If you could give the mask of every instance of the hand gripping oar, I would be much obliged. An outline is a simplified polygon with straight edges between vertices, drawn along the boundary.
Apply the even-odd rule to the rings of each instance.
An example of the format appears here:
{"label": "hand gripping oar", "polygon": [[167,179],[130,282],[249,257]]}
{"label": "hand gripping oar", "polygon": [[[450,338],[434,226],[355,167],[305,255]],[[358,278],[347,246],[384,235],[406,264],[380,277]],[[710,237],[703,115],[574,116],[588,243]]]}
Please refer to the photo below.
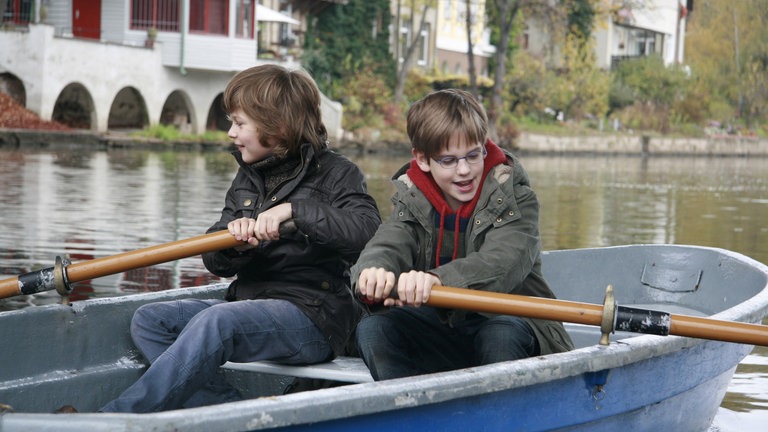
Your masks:
{"label": "hand gripping oar", "polygon": [[[0,281],[0,298],[31,294],[56,289],[63,297],[71,292],[71,283],[87,280],[131,270],[198,255],[202,253],[232,248],[244,244],[226,230],[208,234],[91,260],[71,264],[57,256],[54,266]],[[284,235],[296,230],[295,224],[290,220],[281,224],[280,233]]]}
{"label": "hand gripping oar", "polygon": [[768,346],[768,326],[673,314],[656,311],[617,306],[613,298],[612,287],[608,287],[604,305],[545,298],[499,293],[442,286],[433,286],[427,304],[436,307],[513,315],[581,324],[600,326],[603,334],[600,344],[608,344],[607,335],[615,330],[660,335],[674,335],[754,345]]}

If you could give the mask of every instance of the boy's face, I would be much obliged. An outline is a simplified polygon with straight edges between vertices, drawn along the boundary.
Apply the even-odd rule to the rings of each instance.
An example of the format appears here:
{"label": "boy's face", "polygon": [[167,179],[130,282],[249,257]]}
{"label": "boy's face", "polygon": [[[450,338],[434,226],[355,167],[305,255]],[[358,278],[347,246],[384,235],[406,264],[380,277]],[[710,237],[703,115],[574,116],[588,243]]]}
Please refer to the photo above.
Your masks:
{"label": "boy's face", "polygon": [[431,173],[436,183],[443,193],[447,203],[453,210],[457,210],[463,204],[471,201],[480,187],[484,165],[484,151],[482,143],[476,143],[468,144],[465,139],[455,135],[449,140],[447,147],[441,153],[428,157],[422,152],[414,150],[413,154],[419,167],[422,171]]}
{"label": "boy's face", "polygon": [[259,134],[256,126],[254,120],[247,116],[242,109],[238,108],[233,111],[229,116],[233,124],[228,131],[228,135],[233,141],[235,145],[240,152],[243,160],[247,164],[251,164],[263,160],[272,154],[272,147],[266,144],[261,142]]}

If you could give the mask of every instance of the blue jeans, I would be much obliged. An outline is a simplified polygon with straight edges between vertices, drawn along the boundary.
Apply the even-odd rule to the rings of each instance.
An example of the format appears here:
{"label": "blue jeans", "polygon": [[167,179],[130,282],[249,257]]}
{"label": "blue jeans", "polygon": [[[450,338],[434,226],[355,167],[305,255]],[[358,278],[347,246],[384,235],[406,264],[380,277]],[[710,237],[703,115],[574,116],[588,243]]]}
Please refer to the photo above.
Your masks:
{"label": "blue jeans", "polygon": [[393,307],[383,313],[366,316],[358,325],[356,332],[356,340],[359,351],[375,380],[389,379],[456,369],[530,357],[539,354],[539,346],[533,330],[523,318],[509,316],[499,316],[488,318],[476,313],[468,313],[466,319],[455,323],[451,326],[442,321],[435,308],[423,306],[419,307]]}
{"label": "blue jeans", "polygon": [[323,334],[306,315],[290,302],[283,300],[251,300],[235,301],[186,299],[144,305],[136,311],[131,323],[131,334],[134,342],[151,365],[140,378],[117,398],[99,409],[104,412],[151,412],[229,402],[241,399],[240,395],[218,372],[219,366],[230,360],[240,362],[272,360],[290,364],[307,364],[325,361],[332,357],[332,349]]}

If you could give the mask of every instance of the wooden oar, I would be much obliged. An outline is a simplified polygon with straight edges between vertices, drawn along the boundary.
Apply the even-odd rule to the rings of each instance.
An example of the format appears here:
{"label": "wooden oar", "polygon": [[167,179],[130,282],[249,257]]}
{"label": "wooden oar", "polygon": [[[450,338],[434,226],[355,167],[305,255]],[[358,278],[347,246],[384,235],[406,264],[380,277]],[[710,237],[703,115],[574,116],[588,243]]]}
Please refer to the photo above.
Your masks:
{"label": "wooden oar", "polygon": [[43,291],[55,289],[61,293],[61,289],[55,285],[62,283],[66,284],[87,280],[180,259],[197,255],[203,253],[235,247],[244,244],[225,230],[209,234],[172,242],[91,260],[65,265],[57,258],[57,266],[40,270],[0,281],[0,298],[4,298],[24,294],[32,294]]}
{"label": "wooden oar", "polygon": [[[604,332],[616,330],[664,335],[668,334],[705,339],[754,345],[768,346],[768,326],[659,312],[611,305],[612,296],[606,296],[606,304],[602,305],[554,299],[508,294],[441,286],[434,286],[427,304],[431,306],[520,316],[597,326],[601,326]],[[605,329],[606,322],[610,324],[609,329]]]}

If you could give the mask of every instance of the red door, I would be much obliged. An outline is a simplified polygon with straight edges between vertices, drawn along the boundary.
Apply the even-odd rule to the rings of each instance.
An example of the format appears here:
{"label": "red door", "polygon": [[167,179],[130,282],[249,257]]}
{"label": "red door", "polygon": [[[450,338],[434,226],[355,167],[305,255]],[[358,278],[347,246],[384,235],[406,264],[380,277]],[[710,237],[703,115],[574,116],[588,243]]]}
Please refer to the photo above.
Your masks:
{"label": "red door", "polygon": [[95,39],[99,40],[101,31],[100,26],[101,4],[101,0],[73,0],[72,7],[72,21],[73,35],[77,37]]}

